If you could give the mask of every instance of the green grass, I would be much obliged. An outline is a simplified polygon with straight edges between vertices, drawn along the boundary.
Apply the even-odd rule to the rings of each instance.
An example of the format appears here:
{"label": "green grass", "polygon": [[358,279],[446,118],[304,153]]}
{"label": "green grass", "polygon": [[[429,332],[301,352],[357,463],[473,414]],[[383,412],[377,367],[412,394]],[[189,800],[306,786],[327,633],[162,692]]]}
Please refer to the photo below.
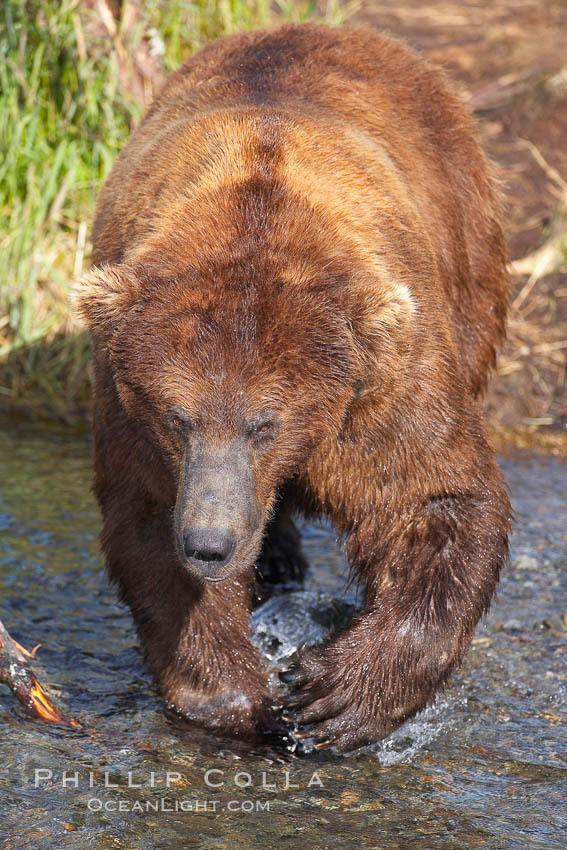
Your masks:
{"label": "green grass", "polygon": [[138,8],[123,0],[121,21],[110,20],[106,28],[98,12],[87,10],[81,0],[3,0],[0,11],[0,405],[68,418],[88,408],[88,342],[76,326],[68,304],[70,284],[88,265],[90,246],[88,237],[96,193],[143,110],[139,90],[124,82],[134,67],[135,50],[151,42],[163,55],[161,62],[164,72],[176,67],[208,40],[240,30],[269,25],[280,20],[318,20],[340,25],[358,3],[330,0],[326,3],[258,0],[199,0],[195,2],[143,0]]}

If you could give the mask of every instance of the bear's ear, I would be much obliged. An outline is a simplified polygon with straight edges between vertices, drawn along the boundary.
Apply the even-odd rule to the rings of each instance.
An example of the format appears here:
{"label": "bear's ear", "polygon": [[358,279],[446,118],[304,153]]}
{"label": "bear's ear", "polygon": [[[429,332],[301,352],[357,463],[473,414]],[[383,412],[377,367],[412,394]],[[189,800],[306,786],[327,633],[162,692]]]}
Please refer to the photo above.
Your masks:
{"label": "bear's ear", "polygon": [[91,269],[74,285],[71,297],[75,313],[91,331],[103,335],[109,335],[120,321],[125,311],[134,304],[140,292],[140,283],[133,269],[126,265],[108,265]]}

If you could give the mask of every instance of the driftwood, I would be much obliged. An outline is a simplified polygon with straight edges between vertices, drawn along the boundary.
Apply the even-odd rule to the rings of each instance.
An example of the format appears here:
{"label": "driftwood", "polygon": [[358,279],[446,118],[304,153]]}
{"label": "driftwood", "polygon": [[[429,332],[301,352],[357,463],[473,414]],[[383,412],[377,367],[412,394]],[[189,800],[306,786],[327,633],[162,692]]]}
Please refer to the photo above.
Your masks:
{"label": "driftwood", "polygon": [[61,724],[78,728],[80,724],[71,717],[60,711],[44,690],[34,675],[29,662],[34,656],[38,646],[29,652],[11,637],[0,620],[0,682],[8,686],[24,708],[31,716],[43,721]]}

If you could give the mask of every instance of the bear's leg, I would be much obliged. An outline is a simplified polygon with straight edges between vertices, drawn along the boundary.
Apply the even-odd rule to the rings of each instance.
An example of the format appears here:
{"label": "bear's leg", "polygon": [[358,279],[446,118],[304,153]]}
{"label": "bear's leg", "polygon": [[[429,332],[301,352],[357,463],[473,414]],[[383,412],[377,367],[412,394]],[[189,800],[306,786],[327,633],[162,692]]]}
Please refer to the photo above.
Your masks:
{"label": "bear's leg", "polygon": [[186,719],[216,734],[255,740],[258,728],[267,728],[271,721],[265,678],[261,673],[258,656],[250,641],[251,574],[218,583],[201,581],[190,574],[178,563],[172,550],[170,516],[168,511],[144,515],[138,511],[124,511],[128,501],[121,501],[121,516],[114,509],[104,510],[103,546],[110,578],[119,585],[122,597],[130,606],[149,665],[168,706]]}
{"label": "bear's leg", "polygon": [[[387,485],[378,487],[370,500],[372,515],[362,503],[348,541],[349,562],[366,584],[364,609],[344,631],[321,644],[301,650],[293,667],[280,677],[294,689],[285,702],[284,720],[310,725],[309,735],[321,746],[332,744],[345,751],[380,740],[431,701],[465,653],[480,617],[487,609],[496,586],[500,569],[507,561],[510,506],[496,465],[487,446],[485,458],[462,478],[457,457],[451,458],[456,467],[440,472],[438,488],[425,492],[421,463],[406,467],[406,478],[384,476]],[[413,484],[409,477],[414,469],[416,477]],[[453,485],[451,491],[440,482]]]}
{"label": "bear's leg", "polygon": [[289,511],[284,502],[279,505],[274,516],[267,527],[261,553],[256,564],[257,579],[260,587],[302,581],[308,564],[301,550],[301,536],[292,519]]}
{"label": "bear's leg", "polygon": [[[259,658],[250,642],[249,631],[251,592],[250,579],[239,579],[216,584],[208,583],[195,588],[194,582],[176,584],[176,601],[171,600],[166,610],[160,611],[160,621],[168,611],[173,617],[168,626],[163,619],[161,638],[146,628],[139,629],[140,636],[144,642],[149,662],[169,707],[184,718],[214,733],[254,741],[260,732],[271,725],[269,702],[265,694],[266,682],[260,670]],[[180,606],[180,591],[184,610]]]}

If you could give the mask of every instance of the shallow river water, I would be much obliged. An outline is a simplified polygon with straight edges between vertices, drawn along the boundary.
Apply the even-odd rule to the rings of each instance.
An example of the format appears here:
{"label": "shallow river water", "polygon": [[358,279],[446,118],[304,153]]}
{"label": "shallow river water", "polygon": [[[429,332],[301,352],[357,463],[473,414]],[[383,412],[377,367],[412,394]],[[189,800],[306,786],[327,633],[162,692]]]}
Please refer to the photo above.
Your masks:
{"label": "shallow river water", "polygon": [[[567,840],[567,464],[551,457],[520,454],[501,459],[516,513],[511,562],[488,617],[480,625],[465,664],[433,707],[383,743],[347,757],[328,751],[284,759],[199,740],[166,717],[143,662],[128,610],[118,605],[104,577],[97,541],[99,518],[90,490],[90,448],[87,438],[59,431],[51,432],[2,423],[0,434],[0,616],[14,637],[27,646],[43,643],[33,667],[59,705],[81,720],[89,731],[66,731],[27,719],[6,687],[0,690],[0,841],[5,848],[272,848],[476,848],[566,848]],[[303,588],[270,600],[254,614],[256,638],[273,670],[285,665],[285,656],[307,638],[315,639],[346,615],[343,560],[330,528],[303,526],[304,548],[312,566]]]}

